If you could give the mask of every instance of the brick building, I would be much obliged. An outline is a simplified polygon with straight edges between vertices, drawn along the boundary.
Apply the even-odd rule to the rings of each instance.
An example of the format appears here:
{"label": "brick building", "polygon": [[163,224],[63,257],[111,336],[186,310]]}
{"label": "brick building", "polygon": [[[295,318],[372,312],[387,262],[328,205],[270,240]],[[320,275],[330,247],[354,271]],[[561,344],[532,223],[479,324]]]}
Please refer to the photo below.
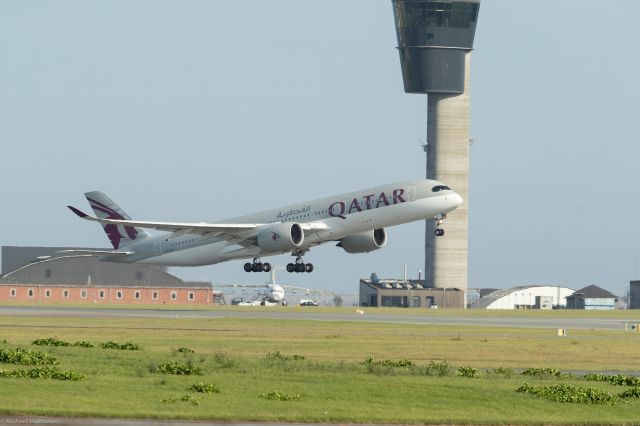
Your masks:
{"label": "brick building", "polygon": [[0,278],[0,302],[67,303],[79,304],[83,303],[98,304],[141,304],[164,305],[177,304],[212,305],[215,297],[211,283],[195,282],[186,282],[170,274],[163,268],[149,265],[103,262],[92,256],[69,256],[59,252],[69,248],[51,247],[2,247],[2,274]]}

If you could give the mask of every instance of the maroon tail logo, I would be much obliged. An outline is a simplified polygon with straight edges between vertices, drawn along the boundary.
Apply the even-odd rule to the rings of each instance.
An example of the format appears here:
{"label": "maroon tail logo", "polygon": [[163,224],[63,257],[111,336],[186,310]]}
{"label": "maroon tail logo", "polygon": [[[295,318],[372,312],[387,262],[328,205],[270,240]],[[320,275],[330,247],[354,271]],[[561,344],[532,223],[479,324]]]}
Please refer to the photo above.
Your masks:
{"label": "maroon tail logo", "polygon": [[[132,240],[136,239],[138,233],[133,226],[123,226],[126,237],[120,233],[119,226],[114,224],[104,224],[103,228],[114,248],[114,249],[118,249],[123,238],[127,238]],[[103,204],[95,200],[87,198],[90,203],[92,208],[94,211],[104,213],[107,219],[125,220],[125,218],[117,212]]]}

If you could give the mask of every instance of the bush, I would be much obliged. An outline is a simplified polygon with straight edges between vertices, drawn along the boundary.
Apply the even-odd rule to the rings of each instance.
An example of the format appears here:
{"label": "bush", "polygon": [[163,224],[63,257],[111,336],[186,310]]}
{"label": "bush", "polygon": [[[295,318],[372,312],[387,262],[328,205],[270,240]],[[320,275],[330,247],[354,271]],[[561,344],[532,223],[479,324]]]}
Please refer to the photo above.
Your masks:
{"label": "bush", "polygon": [[514,374],[514,370],[512,368],[496,367],[498,368],[494,368],[488,372],[489,374],[500,375],[504,376],[505,377],[510,377]]}
{"label": "bush", "polygon": [[46,339],[37,339],[32,342],[33,345],[46,346],[70,346],[70,343],[60,340],[56,338],[48,338]]}
{"label": "bush", "polygon": [[632,388],[628,389],[620,394],[619,396],[622,398],[627,399],[636,398],[640,398],[640,386],[637,386]]}
{"label": "bush", "polygon": [[214,384],[210,384],[212,383],[207,384],[200,382],[200,383],[192,385],[188,390],[188,391],[201,393],[220,393],[220,392],[219,388]]}
{"label": "bush", "polygon": [[188,353],[192,354],[196,352],[192,349],[185,347],[181,347],[177,349],[177,352],[182,353]]}
{"label": "bush", "polygon": [[287,394],[277,390],[267,393],[260,394],[260,398],[261,397],[268,400],[291,401],[303,399],[301,394]]}
{"label": "bush", "polygon": [[607,392],[595,387],[581,387],[565,384],[541,386],[533,386],[526,383],[516,390],[517,392],[526,393],[537,397],[541,397],[559,402],[565,402],[591,404],[599,404],[612,405],[619,401],[618,397],[610,394]]}
{"label": "bush", "polygon": [[78,341],[72,344],[68,342],[60,340],[56,338],[49,338],[45,339],[37,339],[32,342],[33,345],[46,346],[68,347],[69,346],[82,347],[91,348],[95,346],[89,342],[83,341]]}
{"label": "bush", "polygon": [[606,375],[598,373],[591,373],[583,375],[583,379],[590,381],[599,381],[608,382],[614,385],[625,386],[632,386],[636,387],[640,386],[640,377],[628,376],[617,374],[619,375]]}
{"label": "bush", "polygon": [[116,342],[110,341],[106,341],[108,342],[101,343],[98,345],[102,348],[106,349],[129,350],[141,350],[140,346],[136,344],[129,342],[127,342],[123,344],[119,344]]}
{"label": "bush", "polygon": [[568,378],[575,377],[575,375],[571,373],[563,373],[559,370],[554,368],[528,368],[520,374],[536,377],[543,378],[548,378],[552,377],[559,378]]}
{"label": "bush", "polygon": [[198,367],[193,365],[193,363],[190,359],[186,362],[174,360],[159,364],[154,371],[165,374],[184,375],[202,375],[203,373],[202,369]]}
{"label": "bush", "polygon": [[397,360],[397,361],[385,359],[386,360],[375,360],[371,357],[367,357],[361,364],[368,365],[373,365],[391,367],[414,367],[415,365],[414,361],[403,359],[405,360]]}
{"label": "bush", "polygon": [[445,361],[441,361],[437,362],[432,360],[427,367],[427,371],[429,375],[435,375],[443,377],[450,374],[451,370],[451,366]]}
{"label": "bush", "polygon": [[16,350],[0,349],[0,362],[13,364],[26,365],[48,365],[57,364],[58,362],[57,358],[53,355],[48,353],[17,348]]}
{"label": "bush", "polygon": [[474,378],[478,378],[479,376],[478,371],[476,368],[470,367],[459,367],[457,371],[457,375],[463,377]]}
{"label": "bush", "polygon": [[268,360],[280,360],[284,361],[295,360],[303,360],[306,358],[302,355],[296,355],[298,354],[290,355],[283,355],[279,350],[275,350],[272,352],[267,353],[266,358]]}
{"label": "bush", "polygon": [[224,368],[230,368],[234,366],[235,365],[235,361],[231,358],[222,353],[215,353],[213,358],[216,363],[217,363],[219,367]]}
{"label": "bush", "polygon": [[193,396],[189,394],[186,394],[178,398],[170,398],[161,400],[161,402],[166,404],[178,402],[188,402],[192,404],[190,405],[197,406],[201,403],[200,402],[201,398],[198,398]]}
{"label": "bush", "polygon": [[85,376],[82,374],[76,373],[72,371],[62,371],[52,367],[44,367],[40,366],[27,370],[19,369],[10,371],[0,370],[0,377],[25,378],[30,378],[34,379],[38,378],[58,380],[64,380],[75,381],[83,379]]}

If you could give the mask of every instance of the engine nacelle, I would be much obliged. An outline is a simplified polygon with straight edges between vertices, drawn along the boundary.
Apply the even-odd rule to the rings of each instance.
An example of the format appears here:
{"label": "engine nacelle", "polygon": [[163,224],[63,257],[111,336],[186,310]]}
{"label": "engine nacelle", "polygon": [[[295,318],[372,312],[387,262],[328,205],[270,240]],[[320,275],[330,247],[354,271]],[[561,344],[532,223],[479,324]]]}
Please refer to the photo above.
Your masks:
{"label": "engine nacelle", "polygon": [[367,253],[381,248],[386,244],[387,238],[386,232],[384,228],[380,228],[363,233],[349,235],[341,239],[338,246],[343,248],[347,253]]}
{"label": "engine nacelle", "polygon": [[263,250],[269,252],[284,252],[289,251],[301,246],[304,240],[304,234],[300,225],[292,222],[287,222],[270,225],[257,234],[257,245]]}

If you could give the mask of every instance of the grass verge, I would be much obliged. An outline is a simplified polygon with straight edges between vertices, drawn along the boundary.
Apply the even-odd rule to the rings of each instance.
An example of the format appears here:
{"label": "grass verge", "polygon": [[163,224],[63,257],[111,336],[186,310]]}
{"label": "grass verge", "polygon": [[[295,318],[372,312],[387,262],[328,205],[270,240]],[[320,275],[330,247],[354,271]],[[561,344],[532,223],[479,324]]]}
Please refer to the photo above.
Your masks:
{"label": "grass verge", "polygon": [[[516,392],[525,383],[538,387],[562,385],[594,388],[614,395],[634,388],[622,388],[611,379],[585,381],[582,377],[555,374],[557,370],[632,370],[638,366],[640,336],[611,331],[575,331],[570,339],[556,337],[553,330],[491,328],[253,319],[93,319],[0,317],[0,348],[10,351],[20,348],[45,350],[59,361],[58,369],[84,375],[83,381],[33,380],[21,377],[0,378],[0,412],[5,414],[202,419],[232,421],[351,422],[355,423],[600,424],[640,423],[640,398],[630,398],[616,405],[563,403]],[[96,345],[104,341],[131,342],[142,349],[134,351],[103,350]],[[92,342],[95,346],[31,346],[35,340]],[[183,366],[202,375],[161,374],[159,365]],[[522,376],[521,371],[532,366],[545,374]]]}

